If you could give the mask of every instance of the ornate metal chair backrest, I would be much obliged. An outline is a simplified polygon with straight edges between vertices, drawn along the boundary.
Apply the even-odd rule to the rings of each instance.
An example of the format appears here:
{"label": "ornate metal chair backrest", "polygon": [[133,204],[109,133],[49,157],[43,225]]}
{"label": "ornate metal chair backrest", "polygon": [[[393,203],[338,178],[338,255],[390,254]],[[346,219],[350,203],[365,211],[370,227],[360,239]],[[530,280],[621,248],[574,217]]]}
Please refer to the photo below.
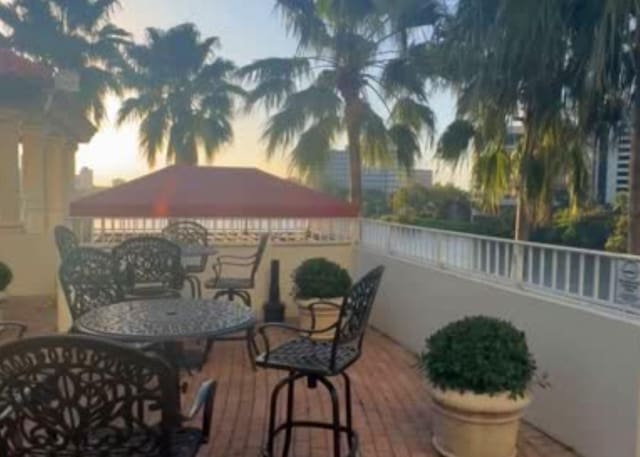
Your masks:
{"label": "ornate metal chair backrest", "polygon": [[342,346],[348,345],[354,347],[359,355],[371,312],[384,271],[384,266],[379,266],[369,272],[357,282],[353,285],[343,301],[341,308],[333,342],[331,360],[331,369],[335,368],[337,351]]}
{"label": "ornate metal chair backrest", "polygon": [[108,456],[112,455],[138,457],[156,456],[169,457],[171,444],[169,431],[180,425],[178,385],[172,368],[163,360],[149,356],[137,350],[106,341],[77,336],[49,336],[14,341],[0,347],[0,456]]}
{"label": "ornate metal chair backrest", "polygon": [[95,308],[108,305],[122,301],[124,297],[122,289],[115,274],[115,266],[113,258],[110,253],[94,248],[77,248],[65,258],[59,270],[59,278],[71,315],[74,320],[91,310]]}
{"label": "ornate metal chair backrest", "polygon": [[181,250],[178,245],[164,238],[148,236],[127,239],[113,249],[113,255],[119,280],[123,283],[126,292],[140,285],[160,285],[165,288],[176,290],[182,289],[184,280],[184,271],[181,261]]}
{"label": "ornate metal chair backrest", "polygon": [[264,255],[269,238],[269,234],[264,234],[260,236],[257,250],[255,254],[254,263],[251,270],[250,276],[252,285],[254,284],[255,276],[260,265],[262,259]]}
{"label": "ornate metal chair backrest", "polygon": [[[195,221],[183,220],[171,223],[162,230],[162,236],[171,241],[178,244],[208,246],[208,229]],[[201,257],[201,262],[200,266],[204,271],[209,257],[205,255]]]}
{"label": "ornate metal chair backrest", "polygon": [[65,226],[59,225],[54,228],[54,236],[60,257],[62,259],[66,258],[69,253],[78,248],[79,244],[78,240],[74,232]]}

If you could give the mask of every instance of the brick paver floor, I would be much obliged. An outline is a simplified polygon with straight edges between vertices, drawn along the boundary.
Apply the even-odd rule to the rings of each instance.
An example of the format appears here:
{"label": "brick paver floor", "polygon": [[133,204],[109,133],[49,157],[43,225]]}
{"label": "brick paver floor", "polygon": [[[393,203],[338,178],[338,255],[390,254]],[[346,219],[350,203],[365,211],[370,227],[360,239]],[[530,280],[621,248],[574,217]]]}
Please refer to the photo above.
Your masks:
{"label": "brick paver floor", "polygon": [[[430,429],[431,421],[429,401],[423,377],[416,367],[415,356],[375,330],[370,330],[365,340],[363,357],[350,371],[353,387],[354,424],[359,436],[362,457],[433,457],[437,455],[430,443]],[[200,457],[257,457],[260,453],[266,426],[269,395],[272,388],[283,376],[283,372],[259,370],[253,373],[247,359],[244,344],[236,342],[220,342],[215,345],[205,369],[187,380],[195,388],[203,379],[212,378],[218,382],[211,442],[202,449]],[[55,310],[50,299],[13,299],[3,306],[2,319],[28,322],[32,334],[54,331]],[[577,457],[571,451],[525,423],[521,432],[518,457]],[[309,390],[303,382],[296,387],[295,416],[313,419],[328,419],[329,409],[328,394],[321,389]],[[291,457],[327,457],[331,455],[331,435],[322,431],[298,430],[294,435]],[[190,404],[190,392],[185,399],[185,407]],[[284,417],[281,409],[278,417]]]}

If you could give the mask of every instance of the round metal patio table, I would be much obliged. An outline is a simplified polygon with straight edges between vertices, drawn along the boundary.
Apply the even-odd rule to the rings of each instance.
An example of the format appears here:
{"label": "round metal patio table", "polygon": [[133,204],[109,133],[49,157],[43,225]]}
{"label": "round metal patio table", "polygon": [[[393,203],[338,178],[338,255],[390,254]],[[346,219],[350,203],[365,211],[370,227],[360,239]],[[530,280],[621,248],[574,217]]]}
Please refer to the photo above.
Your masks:
{"label": "round metal patio table", "polygon": [[255,326],[256,320],[254,312],[243,305],[222,300],[175,298],[169,299],[139,300],[118,303],[94,309],[81,316],[75,323],[76,330],[86,334],[124,341],[145,342],[164,342],[168,343],[186,339],[217,338],[242,331],[249,331]]}

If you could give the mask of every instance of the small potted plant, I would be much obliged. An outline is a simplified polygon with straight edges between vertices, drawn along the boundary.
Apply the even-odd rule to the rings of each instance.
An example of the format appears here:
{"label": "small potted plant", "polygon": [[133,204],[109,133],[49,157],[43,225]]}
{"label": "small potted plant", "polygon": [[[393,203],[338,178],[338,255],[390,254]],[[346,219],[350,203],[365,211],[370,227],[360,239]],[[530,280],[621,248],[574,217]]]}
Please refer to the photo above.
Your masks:
{"label": "small potted plant", "polygon": [[[315,330],[327,328],[337,321],[343,299],[351,286],[352,281],[348,271],[337,264],[324,258],[314,258],[304,261],[293,273],[293,294],[298,306],[300,323],[303,328],[313,328],[313,317],[315,317]],[[314,335],[315,339],[325,340],[333,338],[333,330]],[[335,304],[321,304],[313,305],[313,309],[309,309],[313,303],[320,301]]]}
{"label": "small potted plant", "polygon": [[6,290],[13,278],[12,270],[4,263],[0,261],[0,303],[6,302],[7,295]]}
{"label": "small potted plant", "polygon": [[427,339],[426,348],[421,357],[421,365],[429,381],[433,407],[433,443],[438,452],[447,457],[514,457],[516,453],[517,437],[520,419],[531,400],[529,389],[536,371],[536,363],[528,348],[525,335],[508,322],[494,318],[478,316],[466,318],[446,326]]}

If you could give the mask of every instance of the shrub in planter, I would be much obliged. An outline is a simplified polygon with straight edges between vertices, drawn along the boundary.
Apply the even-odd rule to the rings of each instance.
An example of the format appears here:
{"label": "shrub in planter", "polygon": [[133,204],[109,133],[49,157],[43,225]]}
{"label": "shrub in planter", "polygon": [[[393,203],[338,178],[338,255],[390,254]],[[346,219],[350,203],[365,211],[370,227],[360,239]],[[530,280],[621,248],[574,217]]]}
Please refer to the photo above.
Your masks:
{"label": "shrub in planter", "polygon": [[519,420],[530,399],[528,392],[536,371],[536,363],[528,348],[525,334],[506,321],[479,316],[466,318],[448,325],[427,339],[426,348],[421,357],[421,365],[429,380],[434,407],[433,443],[443,455],[453,457],[511,457],[515,455]]}
{"label": "shrub in planter", "polygon": [[[293,294],[298,304],[299,313],[302,327],[307,328],[312,327],[312,316],[309,308],[310,304],[319,300],[326,301],[339,305],[351,286],[352,281],[348,271],[336,263],[324,258],[312,258],[303,262],[293,273]],[[314,305],[313,312],[315,319],[315,329],[327,328],[338,319],[339,311],[339,306],[326,305]],[[329,331],[316,335],[316,339],[331,339],[334,332]]]}
{"label": "shrub in planter", "polygon": [[13,278],[12,270],[4,263],[0,261],[0,302],[6,298],[6,290],[8,286],[11,282]]}

